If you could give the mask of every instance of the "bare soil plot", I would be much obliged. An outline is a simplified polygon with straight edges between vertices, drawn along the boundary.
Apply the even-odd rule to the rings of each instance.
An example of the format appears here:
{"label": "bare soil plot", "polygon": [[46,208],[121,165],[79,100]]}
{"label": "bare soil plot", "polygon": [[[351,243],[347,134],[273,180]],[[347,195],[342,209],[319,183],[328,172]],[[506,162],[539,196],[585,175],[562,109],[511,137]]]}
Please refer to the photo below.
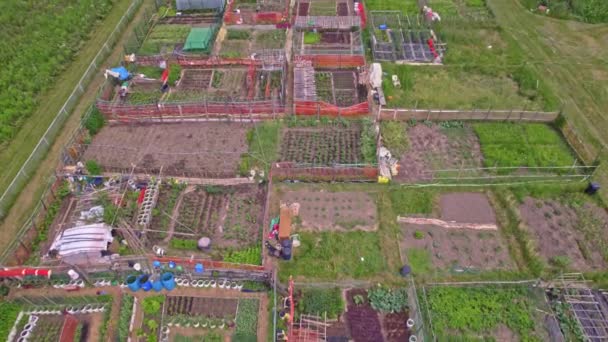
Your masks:
{"label": "bare soil plot", "polygon": [[399,159],[400,170],[395,180],[402,182],[412,182],[430,180],[434,174],[433,170],[482,167],[483,158],[478,138],[469,127],[444,129],[436,125],[417,124],[406,128],[410,144],[409,148]]}
{"label": "bare soil plot", "polygon": [[183,70],[179,84],[179,89],[196,90],[205,90],[211,86],[211,82],[212,76],[214,71],[210,69],[187,69]]}
{"label": "bare soil plot", "polygon": [[308,163],[325,165],[338,164],[352,164],[361,163],[363,158],[361,150],[361,127],[341,128],[333,127],[331,128],[292,128],[284,130],[281,147],[281,161],[292,161],[300,163]]}
{"label": "bare soil plot", "polygon": [[603,269],[607,266],[606,259],[605,239],[608,232],[608,215],[605,210],[587,202],[579,208],[573,208],[555,201],[526,198],[519,208],[523,222],[527,227],[536,243],[536,250],[546,261],[551,262],[557,257],[568,259],[570,268],[578,270]]}
{"label": "bare soil plot", "polygon": [[430,256],[432,265],[438,269],[446,269],[452,267],[482,269],[486,270],[493,269],[504,269],[512,266],[507,244],[501,237],[499,231],[482,231],[471,229],[464,229],[452,230],[430,225],[420,225],[402,224],[403,239],[400,244],[401,248],[405,253],[412,248],[426,251]]}
{"label": "bare soil plot", "polygon": [[440,195],[439,204],[441,212],[441,219],[447,221],[454,221],[468,223],[496,223],[496,217],[493,209],[486,195],[481,193],[448,193]]}
{"label": "bare soil plot", "polygon": [[106,126],[95,137],[84,154],[83,160],[95,160],[102,166],[105,171],[130,172],[133,164],[136,172],[158,173],[162,169],[163,176],[183,176],[213,178],[235,177],[241,154],[247,152],[246,132],[251,126],[247,124],[238,123],[173,123],[171,124],[159,124],[119,126]]}
{"label": "bare soil plot", "polygon": [[307,191],[303,190],[301,191],[291,191],[287,192],[282,196],[281,201],[288,204],[295,203],[300,203],[299,216],[299,223],[296,218],[296,228],[300,230],[310,230],[319,231],[323,230],[344,231],[360,230],[369,231],[377,230],[377,214],[376,205],[373,199],[369,194],[362,192],[335,192]]}
{"label": "bare soil plot", "polygon": [[437,216],[443,221],[463,224],[467,228],[469,223],[472,228],[478,225],[494,225],[494,229],[487,229],[481,230],[465,228],[453,229],[447,229],[443,226],[428,224],[401,223],[403,240],[399,246],[406,252],[411,249],[424,250],[430,255],[431,263],[435,268],[444,269],[451,267],[463,267],[479,269],[489,269],[508,268],[512,265],[507,244],[502,238],[496,226],[496,218],[495,213],[486,195],[481,193],[447,193],[441,195],[438,202],[439,206],[439,212]]}

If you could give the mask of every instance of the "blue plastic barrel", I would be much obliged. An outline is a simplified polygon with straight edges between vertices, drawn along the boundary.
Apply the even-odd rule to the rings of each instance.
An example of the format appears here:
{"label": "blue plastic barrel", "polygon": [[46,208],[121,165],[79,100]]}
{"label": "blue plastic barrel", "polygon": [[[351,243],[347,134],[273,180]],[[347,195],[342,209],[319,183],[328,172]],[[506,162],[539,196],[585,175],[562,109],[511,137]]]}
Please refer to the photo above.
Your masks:
{"label": "blue plastic barrel", "polygon": [[149,280],[149,276],[147,275],[141,275],[138,281],[141,288],[146,292],[151,290],[152,288],[152,282]]}
{"label": "blue plastic barrel", "polygon": [[134,291],[135,292],[139,290],[140,288],[139,282],[137,277],[133,275],[127,277],[126,282],[130,290]]}
{"label": "blue plastic barrel", "polygon": [[159,292],[163,289],[163,285],[160,279],[158,279],[152,283],[152,289],[157,292]]}
{"label": "blue plastic barrel", "polygon": [[171,260],[168,264],[169,268],[172,269],[176,267],[176,263],[172,261]]}
{"label": "blue plastic barrel", "polygon": [[202,273],[204,272],[204,268],[203,264],[199,263],[196,264],[194,269],[196,273]]}
{"label": "blue plastic barrel", "polygon": [[173,273],[167,272],[163,274],[161,278],[162,284],[166,289],[170,291],[174,289],[176,286],[176,285]]}
{"label": "blue plastic barrel", "polygon": [[161,262],[157,260],[153,261],[153,267],[156,268],[160,268],[161,266]]}
{"label": "blue plastic barrel", "polygon": [[281,242],[282,247],[281,251],[281,255],[284,260],[290,260],[292,256],[292,241],[289,239],[288,239]]}

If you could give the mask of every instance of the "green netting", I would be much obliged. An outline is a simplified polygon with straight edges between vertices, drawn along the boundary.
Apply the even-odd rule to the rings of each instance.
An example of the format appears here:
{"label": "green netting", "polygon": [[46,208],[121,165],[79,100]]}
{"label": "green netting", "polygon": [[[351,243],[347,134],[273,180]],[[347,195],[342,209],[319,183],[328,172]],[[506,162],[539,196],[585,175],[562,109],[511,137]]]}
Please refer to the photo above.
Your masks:
{"label": "green netting", "polygon": [[186,40],[183,50],[186,51],[205,51],[207,50],[212,39],[214,31],[213,28],[192,28]]}

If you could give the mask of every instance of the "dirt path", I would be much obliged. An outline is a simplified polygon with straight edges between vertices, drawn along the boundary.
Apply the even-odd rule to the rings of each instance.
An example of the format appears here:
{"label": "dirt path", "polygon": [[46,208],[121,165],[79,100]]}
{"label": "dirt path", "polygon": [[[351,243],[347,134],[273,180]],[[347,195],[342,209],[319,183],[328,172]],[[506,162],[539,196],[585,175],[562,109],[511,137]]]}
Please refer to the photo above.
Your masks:
{"label": "dirt path", "polygon": [[[96,97],[98,89],[105,80],[100,71],[87,88],[76,108],[66,122],[48,153],[28,183],[20,193],[8,214],[0,226],[0,230],[3,234],[0,240],[0,249],[5,248],[11,241],[16,233],[31,214],[44,190],[49,178],[53,173],[58,161],[59,156],[64,146],[70,138],[73,132],[79,127],[81,118]],[[145,9],[153,7],[153,2],[146,0],[141,7],[117,44],[113,52],[100,69],[104,69],[112,65],[122,57],[123,46],[136,23],[143,19]],[[34,145],[38,140],[34,132],[30,132],[30,136],[24,133],[23,140],[28,142],[35,141]],[[18,161],[18,153],[9,149],[13,161]],[[70,89],[75,85],[81,74],[71,83],[64,81],[65,84],[71,84]],[[19,162],[18,169],[28,156],[27,155]],[[44,106],[43,111],[48,111],[52,106]],[[93,54],[87,60],[85,66],[90,63]],[[41,124],[45,120],[30,120]],[[3,166],[9,165],[0,158]],[[96,45],[95,54],[100,46]],[[110,23],[106,23],[112,26],[111,30],[115,27]],[[77,60],[76,64],[84,62]],[[62,84],[61,80],[55,84]],[[31,148],[24,148],[30,152]]]}

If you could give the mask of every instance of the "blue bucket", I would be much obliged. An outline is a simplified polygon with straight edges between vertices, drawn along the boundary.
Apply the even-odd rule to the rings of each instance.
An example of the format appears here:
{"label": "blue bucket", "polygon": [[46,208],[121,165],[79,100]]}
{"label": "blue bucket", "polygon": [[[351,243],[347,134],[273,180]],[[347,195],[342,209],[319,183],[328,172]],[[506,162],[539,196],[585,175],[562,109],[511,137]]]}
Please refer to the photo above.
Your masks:
{"label": "blue bucket", "polygon": [[152,283],[149,279],[149,276],[147,275],[143,275],[139,278],[138,282],[141,288],[146,292],[151,290],[152,288]]}
{"label": "blue bucket", "polygon": [[381,24],[380,26],[379,24],[379,29],[381,30],[385,30],[387,29],[387,25],[385,24]]}
{"label": "blue bucket", "polygon": [[176,286],[176,285],[173,273],[167,272],[163,274],[161,278],[162,284],[166,289],[170,291],[174,289]]}
{"label": "blue bucket", "polygon": [[157,292],[159,292],[163,289],[163,285],[161,281],[162,280],[157,280],[152,283],[152,289]]}
{"label": "blue bucket", "polygon": [[132,275],[127,277],[126,282],[130,290],[134,291],[135,292],[139,290],[140,288],[139,282],[137,277],[134,275]]}

